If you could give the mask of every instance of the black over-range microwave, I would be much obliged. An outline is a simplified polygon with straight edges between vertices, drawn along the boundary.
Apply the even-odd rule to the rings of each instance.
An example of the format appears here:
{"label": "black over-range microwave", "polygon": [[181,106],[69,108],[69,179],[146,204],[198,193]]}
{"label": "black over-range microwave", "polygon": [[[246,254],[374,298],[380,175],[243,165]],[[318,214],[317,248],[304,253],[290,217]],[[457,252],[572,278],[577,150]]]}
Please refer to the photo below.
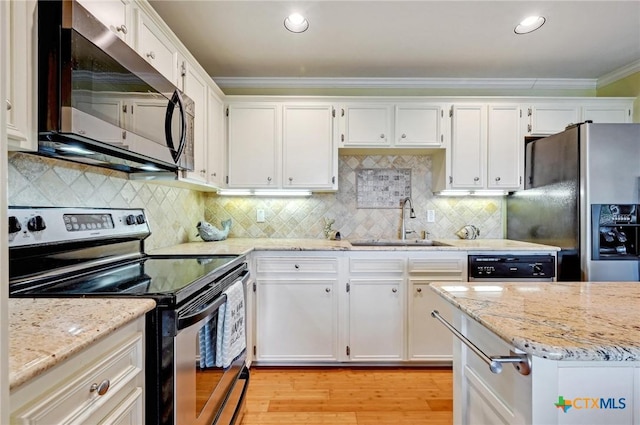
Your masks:
{"label": "black over-range microwave", "polygon": [[134,50],[74,0],[40,0],[38,4],[38,111],[39,145],[38,154],[120,170],[129,173],[193,170],[193,139],[194,103]]}

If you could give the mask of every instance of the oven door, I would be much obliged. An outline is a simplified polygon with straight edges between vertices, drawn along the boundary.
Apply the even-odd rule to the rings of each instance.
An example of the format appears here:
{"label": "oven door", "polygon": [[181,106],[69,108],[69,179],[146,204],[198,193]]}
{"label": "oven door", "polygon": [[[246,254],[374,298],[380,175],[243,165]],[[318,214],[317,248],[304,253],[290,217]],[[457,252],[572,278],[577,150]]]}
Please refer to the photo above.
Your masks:
{"label": "oven door", "polygon": [[[187,319],[182,321],[188,323],[183,329],[179,329],[174,342],[175,364],[175,388],[174,395],[175,417],[174,424],[195,425],[204,424],[209,425],[216,422],[222,411],[230,409],[235,412],[243,405],[244,397],[240,399],[229,397],[245,368],[246,358],[246,349],[226,369],[215,365],[215,353],[217,336],[219,308],[226,302],[226,296],[222,295],[197,312],[190,315],[191,320]],[[248,278],[248,274],[243,277],[243,285]],[[234,406],[228,406],[229,403],[234,403]],[[206,339],[204,346],[201,341]]]}

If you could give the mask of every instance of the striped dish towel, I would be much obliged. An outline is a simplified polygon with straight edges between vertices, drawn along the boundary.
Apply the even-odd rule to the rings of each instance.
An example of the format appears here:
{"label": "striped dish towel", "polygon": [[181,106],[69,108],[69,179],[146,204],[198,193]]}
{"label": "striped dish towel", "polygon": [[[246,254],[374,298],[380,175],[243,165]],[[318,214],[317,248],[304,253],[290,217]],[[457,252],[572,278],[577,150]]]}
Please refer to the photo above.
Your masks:
{"label": "striped dish towel", "polygon": [[223,292],[227,297],[226,303],[219,309],[217,333],[216,354],[215,358],[217,367],[221,367],[225,368],[229,367],[234,359],[246,348],[245,325],[245,306],[243,286],[242,282],[238,280]]}

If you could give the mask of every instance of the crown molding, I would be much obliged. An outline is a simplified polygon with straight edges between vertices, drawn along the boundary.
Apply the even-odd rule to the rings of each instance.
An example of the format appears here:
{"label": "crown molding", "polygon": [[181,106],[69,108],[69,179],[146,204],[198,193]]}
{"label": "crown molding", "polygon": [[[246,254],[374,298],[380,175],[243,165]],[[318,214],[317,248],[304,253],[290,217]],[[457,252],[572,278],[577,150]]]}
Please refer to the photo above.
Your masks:
{"label": "crown molding", "polygon": [[295,78],[281,77],[267,77],[263,78],[245,77],[213,77],[216,84],[222,88],[276,88],[281,89],[304,88],[384,88],[405,89],[432,89],[436,88],[461,89],[555,89],[588,90],[596,88],[597,79],[531,78],[313,78],[299,77]]}
{"label": "crown molding", "polygon": [[640,59],[629,64],[611,72],[600,77],[597,81],[597,88],[605,86],[628,76],[635,73],[640,72]]}

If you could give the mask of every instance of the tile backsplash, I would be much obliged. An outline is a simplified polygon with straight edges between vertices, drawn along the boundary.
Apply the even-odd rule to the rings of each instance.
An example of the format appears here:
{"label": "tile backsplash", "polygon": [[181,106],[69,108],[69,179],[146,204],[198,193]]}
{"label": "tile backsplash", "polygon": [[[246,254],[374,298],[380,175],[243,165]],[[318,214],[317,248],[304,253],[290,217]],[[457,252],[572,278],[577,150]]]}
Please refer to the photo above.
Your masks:
{"label": "tile backsplash", "polygon": [[[339,156],[339,191],[335,193],[317,193],[305,198],[277,198],[223,197],[182,188],[129,180],[124,173],[21,153],[10,153],[8,166],[9,188],[9,205],[34,206],[120,207],[144,207],[153,233],[146,242],[146,249],[165,247],[184,242],[197,240],[195,226],[198,221],[204,219],[219,227],[222,220],[232,218],[231,237],[312,238],[324,238],[324,218],[335,219],[333,229],[339,231],[343,238],[361,239],[370,238],[399,238],[400,220],[400,209],[358,209],[356,201],[356,170],[364,168],[411,169],[412,198],[417,218],[407,220],[407,228],[416,231],[420,237],[423,231],[428,231],[431,238],[455,238],[455,232],[465,224],[475,224],[480,230],[481,238],[503,238],[503,198],[451,198],[434,196],[431,191],[431,157],[415,155],[359,155]],[[265,223],[256,223],[257,209],[265,210]],[[430,208],[435,211],[435,223],[427,223],[427,212]]]}
{"label": "tile backsplash", "polygon": [[[475,224],[480,230],[480,238],[503,238],[503,198],[442,197],[434,196],[431,191],[431,157],[414,155],[340,155],[339,160],[339,191],[335,193],[318,193],[306,198],[282,198],[222,197],[210,196],[205,199],[205,219],[218,227],[221,221],[229,218],[233,220],[230,237],[323,238],[324,218],[335,219],[333,229],[339,231],[343,238],[359,239],[374,238],[399,238],[401,219],[400,208],[392,209],[358,209],[356,199],[357,170],[365,168],[398,169],[411,169],[412,199],[417,218],[407,220],[407,228],[416,231],[420,238],[423,231],[428,231],[431,238],[455,238],[455,232],[466,224]],[[256,223],[257,209],[265,210],[265,223]],[[430,209],[435,211],[435,223],[427,223],[427,213]]]}
{"label": "tile backsplash", "polygon": [[186,189],[128,180],[125,173],[26,154],[10,153],[8,159],[9,205],[34,206],[144,208],[152,233],[145,243],[145,250],[169,246],[195,239],[196,230],[195,225],[202,217],[204,206],[204,197],[202,193]]}

